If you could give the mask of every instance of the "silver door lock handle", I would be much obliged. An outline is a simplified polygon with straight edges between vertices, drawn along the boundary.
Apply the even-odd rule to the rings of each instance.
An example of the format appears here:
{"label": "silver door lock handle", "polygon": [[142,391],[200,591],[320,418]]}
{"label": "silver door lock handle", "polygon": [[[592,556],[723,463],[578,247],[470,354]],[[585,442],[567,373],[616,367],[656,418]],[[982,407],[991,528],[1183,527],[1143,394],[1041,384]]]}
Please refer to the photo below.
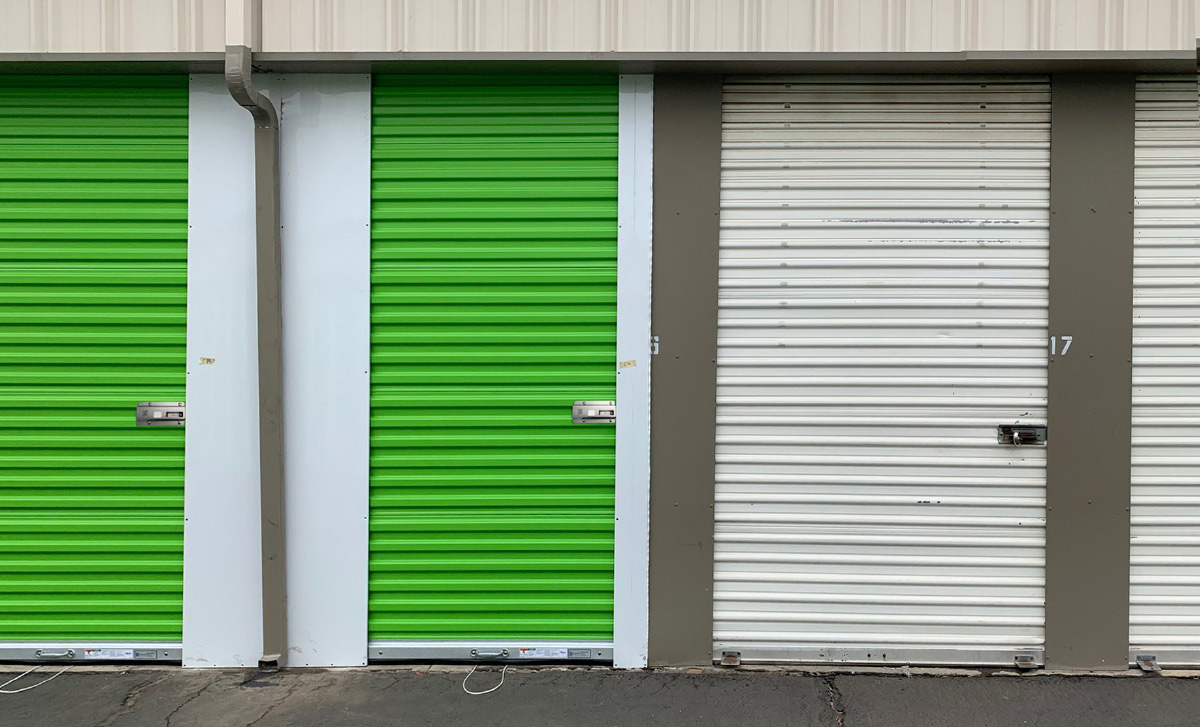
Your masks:
{"label": "silver door lock handle", "polygon": [[617,415],[616,401],[575,401],[572,410],[572,423],[577,424],[615,424]]}
{"label": "silver door lock handle", "polygon": [[476,649],[472,649],[470,655],[474,658],[482,659],[495,658],[506,658],[510,655],[508,649],[502,649],[496,652],[481,652]]}
{"label": "silver door lock handle", "polygon": [[1020,446],[1045,445],[1047,441],[1046,425],[998,425],[997,430],[997,443],[1004,445]]}
{"label": "silver door lock handle", "polygon": [[184,402],[139,402],[136,409],[136,426],[184,426],[186,418],[186,407]]}

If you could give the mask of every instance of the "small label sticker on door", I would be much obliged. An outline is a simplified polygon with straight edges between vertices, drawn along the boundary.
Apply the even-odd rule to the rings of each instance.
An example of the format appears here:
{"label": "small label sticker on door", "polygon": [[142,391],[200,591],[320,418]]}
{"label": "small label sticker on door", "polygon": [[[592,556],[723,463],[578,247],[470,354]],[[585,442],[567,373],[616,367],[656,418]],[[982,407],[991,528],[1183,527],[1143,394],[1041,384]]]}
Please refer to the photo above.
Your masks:
{"label": "small label sticker on door", "polygon": [[84,659],[109,660],[126,660],[134,658],[134,649],[116,649],[112,648],[90,649],[84,649]]}
{"label": "small label sticker on door", "polygon": [[569,649],[565,648],[520,648],[518,658],[525,659],[564,659],[568,658]]}
{"label": "small label sticker on door", "polygon": [[133,652],[133,658],[136,660],[154,660],[158,658],[157,650],[135,649]]}
{"label": "small label sticker on door", "polygon": [[588,659],[592,658],[592,649],[568,649],[568,659]]}
{"label": "small label sticker on door", "polygon": [[637,366],[637,360],[626,360],[619,362],[618,367],[620,369],[628,368]]}
{"label": "small label sticker on door", "polygon": [[211,365],[215,364],[215,357],[200,357],[198,362],[202,365]]}

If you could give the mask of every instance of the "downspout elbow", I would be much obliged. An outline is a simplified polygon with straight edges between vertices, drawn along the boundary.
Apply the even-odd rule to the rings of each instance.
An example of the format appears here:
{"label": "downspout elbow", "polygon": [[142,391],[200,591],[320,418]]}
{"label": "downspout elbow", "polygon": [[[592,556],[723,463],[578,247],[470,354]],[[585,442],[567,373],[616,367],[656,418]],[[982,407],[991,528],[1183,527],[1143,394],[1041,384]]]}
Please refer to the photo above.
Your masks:
{"label": "downspout elbow", "polygon": [[227,87],[231,95],[237,103],[249,111],[257,128],[278,129],[279,123],[277,113],[271,101],[256,88],[252,82],[251,51],[247,46],[226,46],[225,78]]}

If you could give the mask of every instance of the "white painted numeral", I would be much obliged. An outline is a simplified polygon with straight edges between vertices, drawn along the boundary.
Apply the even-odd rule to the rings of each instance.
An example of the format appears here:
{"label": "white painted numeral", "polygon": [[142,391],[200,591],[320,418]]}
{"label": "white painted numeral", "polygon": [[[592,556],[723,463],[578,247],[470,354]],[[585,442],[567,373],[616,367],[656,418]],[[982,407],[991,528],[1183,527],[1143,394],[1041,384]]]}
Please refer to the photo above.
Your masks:
{"label": "white painted numeral", "polygon": [[[1066,355],[1070,347],[1073,340],[1073,335],[1063,335],[1061,337],[1063,342],[1062,355]],[[1058,337],[1054,336],[1050,336],[1050,355],[1057,355],[1057,347]]]}

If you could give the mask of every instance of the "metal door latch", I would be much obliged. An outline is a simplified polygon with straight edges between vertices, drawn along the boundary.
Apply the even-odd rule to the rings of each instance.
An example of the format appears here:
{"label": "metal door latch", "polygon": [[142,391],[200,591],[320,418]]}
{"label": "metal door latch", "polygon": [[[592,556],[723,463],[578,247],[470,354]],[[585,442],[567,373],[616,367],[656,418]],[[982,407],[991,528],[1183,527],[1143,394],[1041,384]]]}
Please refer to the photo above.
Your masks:
{"label": "metal door latch", "polygon": [[721,655],[720,666],[727,667],[739,667],[741,664],[741,652],[737,651],[723,651]]}
{"label": "metal door latch", "polygon": [[1015,665],[1018,669],[1025,670],[1037,669],[1036,659],[1034,655],[1028,654],[1017,654],[1014,658]]}
{"label": "metal door latch", "polygon": [[611,424],[616,422],[616,410],[615,401],[576,401],[573,406],[572,417],[572,422],[576,424]]}
{"label": "metal door latch", "polygon": [[1043,425],[998,425],[997,430],[997,443],[1017,446],[1032,445],[1045,445],[1047,440],[1047,428]]}
{"label": "metal door latch", "polygon": [[142,402],[137,405],[136,422],[138,426],[183,426],[186,418],[186,408],[184,402]]}
{"label": "metal door latch", "polygon": [[1135,661],[1138,667],[1147,672],[1158,672],[1162,671],[1161,667],[1157,663],[1157,657],[1154,655],[1139,654],[1135,656]]}

